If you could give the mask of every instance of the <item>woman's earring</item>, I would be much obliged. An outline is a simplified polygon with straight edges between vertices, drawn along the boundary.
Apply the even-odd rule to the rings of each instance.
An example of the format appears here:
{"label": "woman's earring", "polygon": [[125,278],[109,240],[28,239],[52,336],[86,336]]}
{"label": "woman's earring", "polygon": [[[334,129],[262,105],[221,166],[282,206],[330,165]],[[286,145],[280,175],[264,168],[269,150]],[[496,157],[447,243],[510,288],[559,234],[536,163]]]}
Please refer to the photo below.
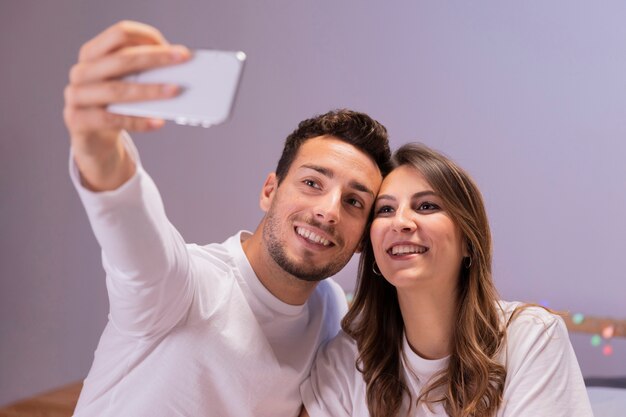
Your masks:
{"label": "woman's earring", "polygon": [[372,270],[374,274],[378,276],[382,276],[382,274],[377,266],[375,259],[372,266]]}
{"label": "woman's earring", "polygon": [[469,269],[471,267],[472,263],[472,258],[468,256],[463,258],[463,264],[466,269]]}

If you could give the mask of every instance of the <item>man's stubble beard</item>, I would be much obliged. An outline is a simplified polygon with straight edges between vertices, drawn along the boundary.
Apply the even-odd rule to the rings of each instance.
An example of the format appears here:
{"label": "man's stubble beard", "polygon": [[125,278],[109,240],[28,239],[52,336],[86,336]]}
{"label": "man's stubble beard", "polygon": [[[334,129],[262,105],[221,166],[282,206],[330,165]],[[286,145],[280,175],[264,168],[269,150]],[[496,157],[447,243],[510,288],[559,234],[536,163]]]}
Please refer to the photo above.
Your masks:
{"label": "man's stubble beard", "polygon": [[[304,261],[299,264],[295,262],[288,257],[284,247],[284,242],[281,242],[279,235],[281,228],[281,220],[277,218],[271,207],[267,214],[263,230],[263,238],[269,254],[276,264],[286,272],[298,279],[310,282],[317,282],[336,274],[346,265],[352,256],[352,253],[337,259],[333,259],[324,265],[320,266]],[[306,221],[307,224],[312,224],[320,228],[314,222]]]}

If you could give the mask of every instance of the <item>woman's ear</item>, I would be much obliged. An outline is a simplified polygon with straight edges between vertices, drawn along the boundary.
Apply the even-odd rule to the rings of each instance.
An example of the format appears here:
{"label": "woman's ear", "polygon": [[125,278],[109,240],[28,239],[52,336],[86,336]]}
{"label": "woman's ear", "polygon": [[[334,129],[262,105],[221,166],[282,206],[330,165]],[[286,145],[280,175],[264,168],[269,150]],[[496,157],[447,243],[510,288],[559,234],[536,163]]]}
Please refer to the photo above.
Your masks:
{"label": "woman's ear", "polygon": [[278,180],[275,173],[271,172],[267,177],[262,188],[260,199],[260,207],[264,212],[268,211],[272,203],[276,190],[278,186]]}
{"label": "woman's ear", "polygon": [[464,239],[463,250],[463,257],[471,257],[472,253],[471,248],[471,243],[468,239]]}

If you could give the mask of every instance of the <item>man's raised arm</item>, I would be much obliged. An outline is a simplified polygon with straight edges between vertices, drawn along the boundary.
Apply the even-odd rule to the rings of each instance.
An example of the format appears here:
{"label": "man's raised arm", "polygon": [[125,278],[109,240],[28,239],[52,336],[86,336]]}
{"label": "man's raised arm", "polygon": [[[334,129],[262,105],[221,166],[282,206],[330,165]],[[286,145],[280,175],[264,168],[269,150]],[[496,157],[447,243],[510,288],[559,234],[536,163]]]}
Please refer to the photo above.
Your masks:
{"label": "man's raised arm", "polygon": [[72,150],[84,186],[93,191],[105,191],[115,189],[131,178],[135,171],[135,164],[129,157],[121,139],[121,131],[148,131],[160,128],[164,122],[160,120],[112,114],[106,111],[106,106],[111,103],[170,98],[178,94],[179,86],[166,84],[142,84],[125,82],[121,78],[129,74],[152,68],[185,62],[190,56],[189,49],[179,45],[170,45],[157,29],[138,22],[122,21],[108,28],[84,44],[80,50],[78,61],[72,68],[69,75],[69,83],[65,89],[64,119],[70,134]]}

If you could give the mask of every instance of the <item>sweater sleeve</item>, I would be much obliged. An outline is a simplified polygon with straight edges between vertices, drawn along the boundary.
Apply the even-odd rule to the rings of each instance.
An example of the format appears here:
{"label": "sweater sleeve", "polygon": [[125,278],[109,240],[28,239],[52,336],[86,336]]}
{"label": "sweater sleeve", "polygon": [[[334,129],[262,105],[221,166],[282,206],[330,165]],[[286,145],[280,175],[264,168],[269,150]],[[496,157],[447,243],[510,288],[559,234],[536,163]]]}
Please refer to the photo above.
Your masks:
{"label": "sweater sleeve", "polygon": [[503,397],[503,403],[498,413],[498,417],[523,417],[527,416],[542,417],[593,417],[592,411],[580,369],[563,320],[537,307],[529,307],[522,311],[510,324],[507,333],[507,345],[506,349],[507,375]]}
{"label": "sweater sleeve", "polygon": [[304,406],[311,417],[360,417],[359,412],[354,408],[355,402],[362,401],[365,405],[363,396],[356,395],[365,389],[361,374],[356,370],[355,364],[357,355],[356,346],[353,340],[341,330],[337,336],[319,349],[308,379],[301,384],[300,391]]}
{"label": "sweater sleeve", "polygon": [[153,181],[143,168],[136,149],[129,136],[124,132],[125,145],[137,167],[135,175],[114,191],[92,192],[81,184],[80,174],[71,153],[70,158],[70,176],[85,209],[94,234],[102,250],[102,257],[110,306],[110,321],[119,331],[132,337],[151,337],[168,330],[184,317],[192,298],[192,287],[189,275],[189,258],[184,240],[167,218],[160,195]]}

